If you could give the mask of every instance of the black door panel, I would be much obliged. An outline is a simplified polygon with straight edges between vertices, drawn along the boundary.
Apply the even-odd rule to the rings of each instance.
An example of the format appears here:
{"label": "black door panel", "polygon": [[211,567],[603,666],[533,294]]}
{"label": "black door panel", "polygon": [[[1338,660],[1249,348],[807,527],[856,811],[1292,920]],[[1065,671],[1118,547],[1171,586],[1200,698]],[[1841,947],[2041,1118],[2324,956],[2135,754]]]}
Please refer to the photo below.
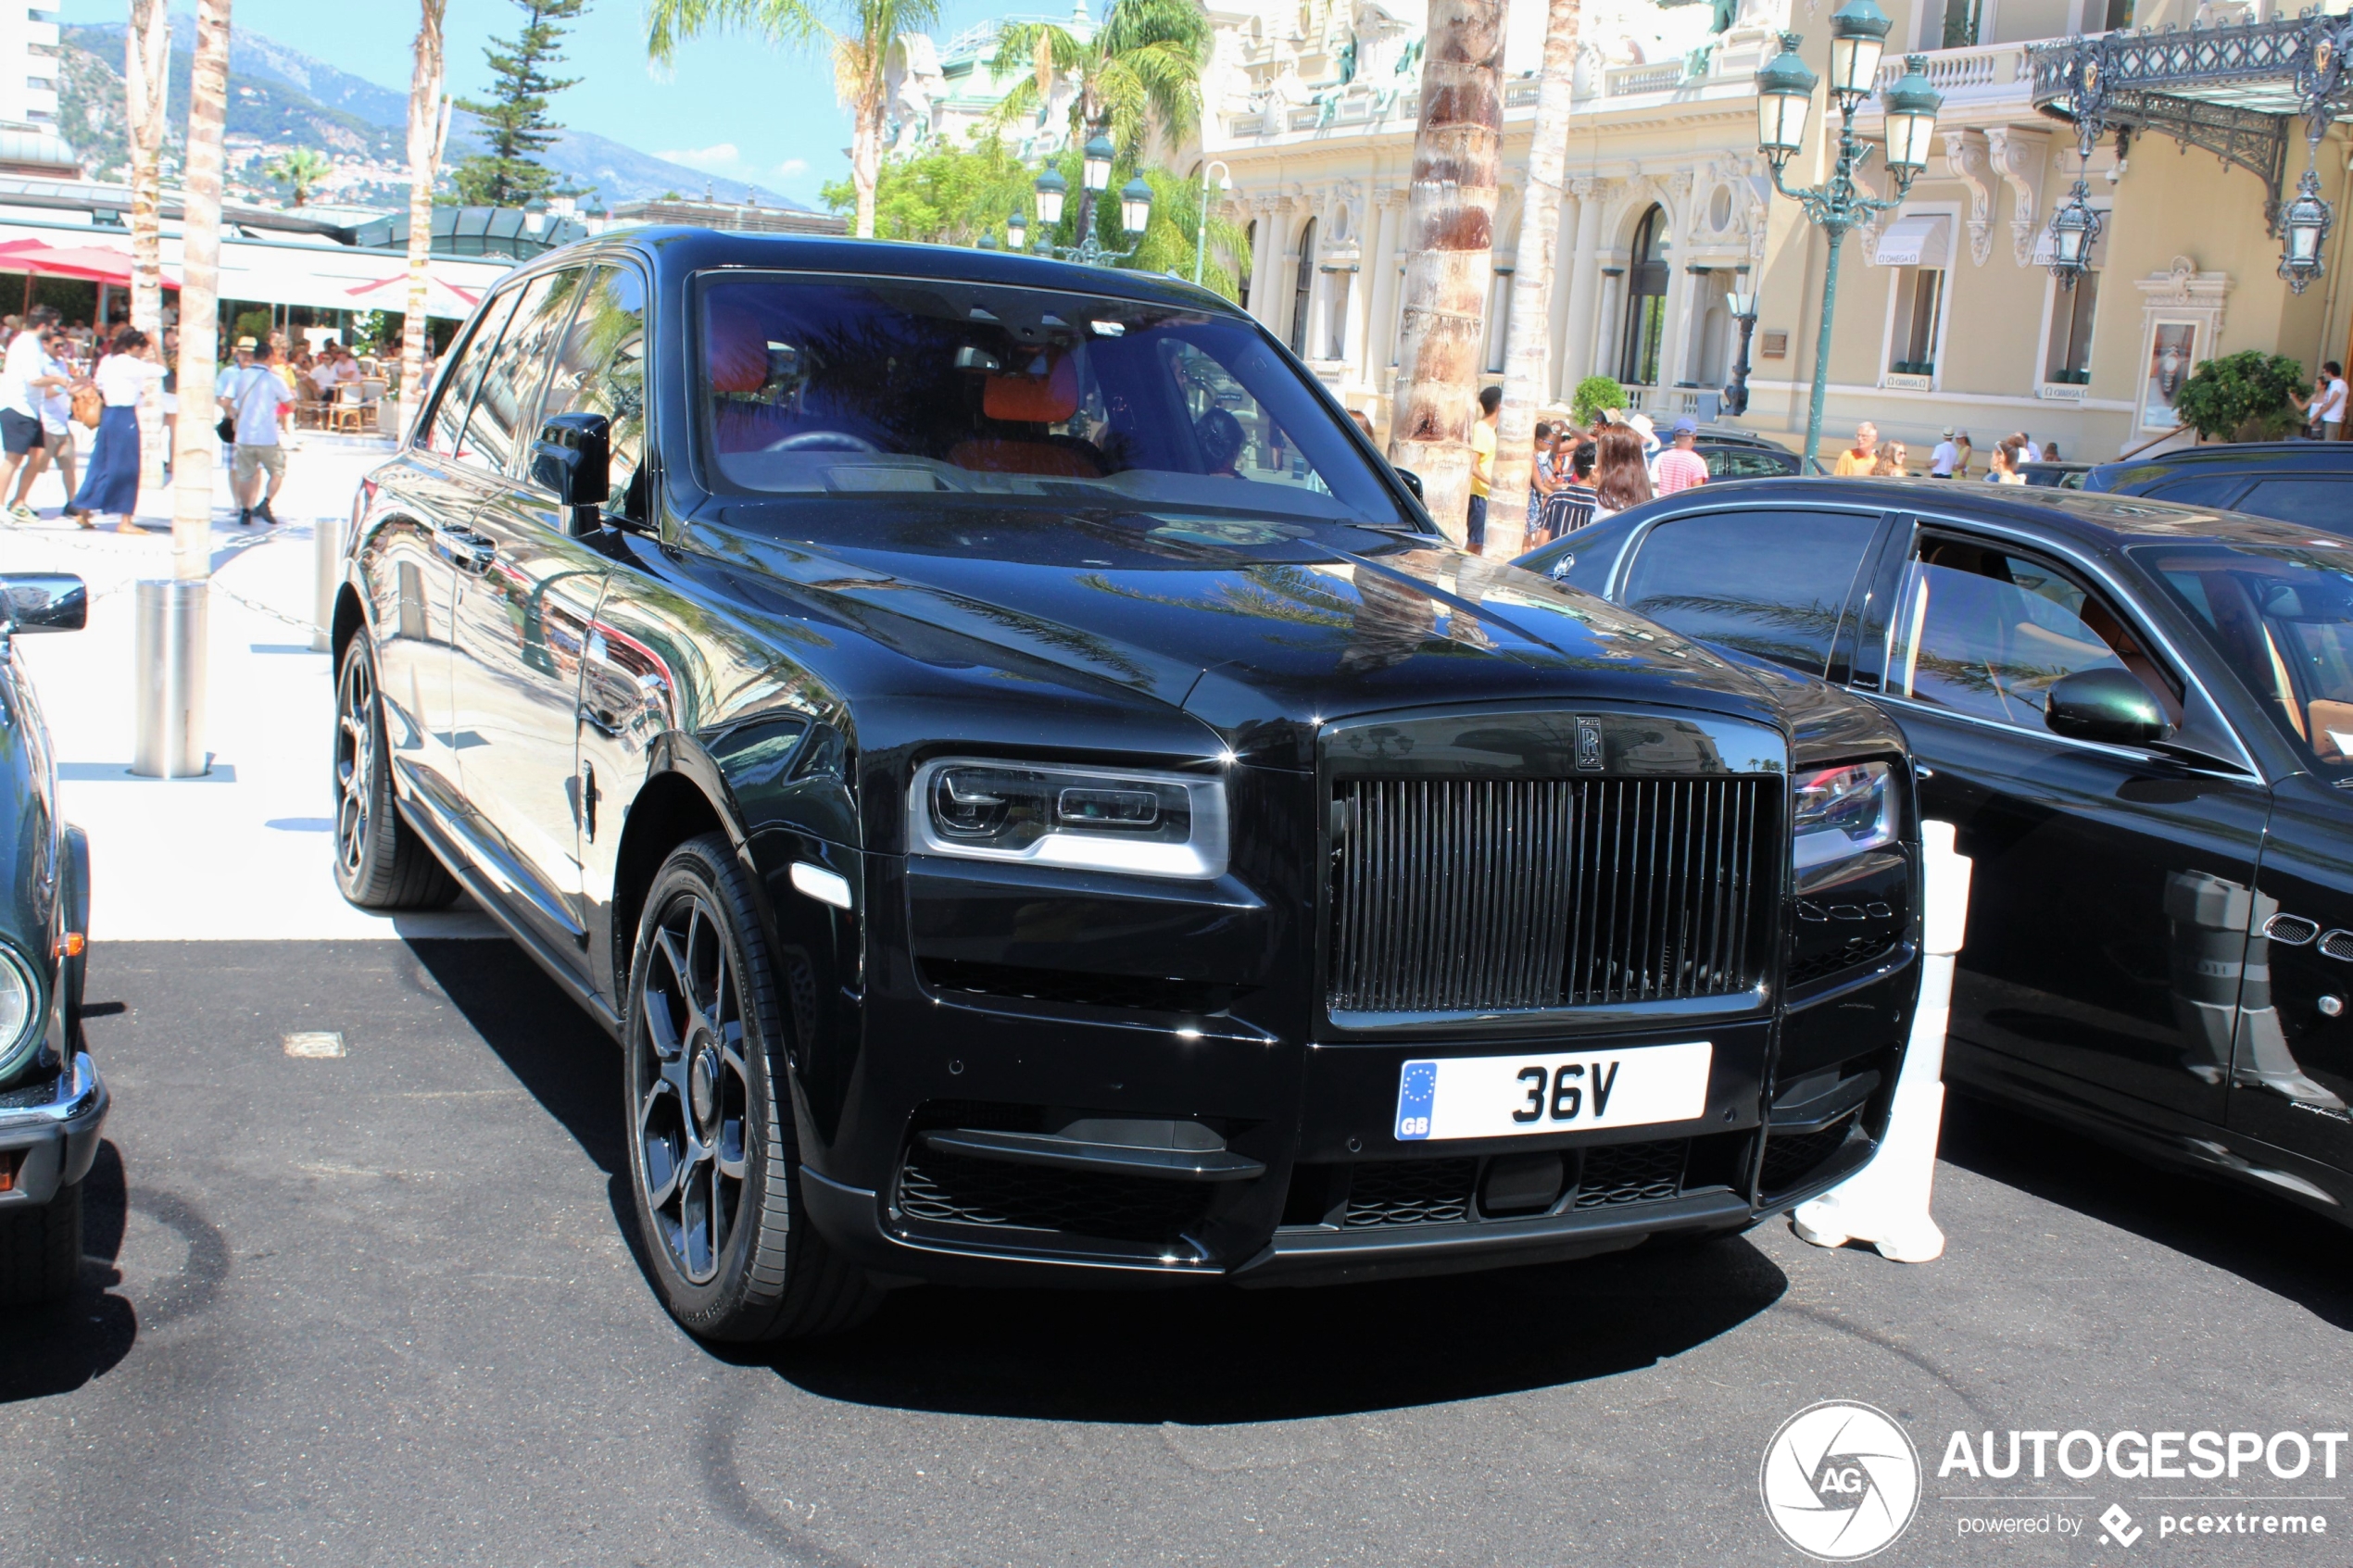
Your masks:
{"label": "black door panel", "polygon": [[2353,834],[2348,834],[2348,806],[2340,789],[2301,773],[2281,784],[2254,910],[2259,934],[2248,952],[2248,994],[2241,1021],[2228,1113],[2233,1129],[2345,1170],[2353,1170]]}

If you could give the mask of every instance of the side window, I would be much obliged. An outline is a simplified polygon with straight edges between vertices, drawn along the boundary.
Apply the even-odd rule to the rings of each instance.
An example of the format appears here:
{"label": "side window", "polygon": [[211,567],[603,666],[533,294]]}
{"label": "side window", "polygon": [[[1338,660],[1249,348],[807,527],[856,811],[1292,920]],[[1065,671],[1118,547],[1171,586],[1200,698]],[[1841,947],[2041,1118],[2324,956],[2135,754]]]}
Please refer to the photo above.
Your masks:
{"label": "side window", "polygon": [[1954,540],[1924,539],[1908,567],[1899,595],[1884,687],[1888,694],[2041,733],[2048,688],[2062,676],[2099,667],[2127,670],[2147,685],[2179,722],[2181,693],[2119,616],[2065,573],[2038,560]]}
{"label": "side window", "polygon": [[1782,476],[1796,471],[1793,464],[1767,452],[1729,448],[1718,448],[1705,454],[1712,478],[1728,479]]}
{"label": "side window", "polygon": [[1642,541],[1619,597],[1629,608],[1696,640],[1714,642],[1818,675],[1825,671],[1853,582],[1880,527],[1878,513],[1746,510],[1699,514],[1660,523]]}
{"label": "side window", "polygon": [[585,292],[582,304],[566,332],[550,376],[540,420],[569,411],[606,415],[610,424],[611,491],[605,508],[619,515],[643,519],[642,499],[633,488],[642,458],[645,430],[644,404],[645,291],[641,277],[629,267],[600,268]]}
{"label": "side window", "polygon": [[2348,517],[2345,475],[2320,477],[2262,480],[2234,504],[2235,510],[2333,533],[2343,533],[2353,517]]}
{"label": "side window", "polygon": [[570,270],[535,278],[522,293],[512,320],[487,366],[465,437],[480,453],[482,462],[506,471],[516,450],[519,433],[529,436],[549,358],[585,277],[584,270]]}
{"label": "side window", "polygon": [[441,380],[441,394],[421,433],[420,442],[425,449],[457,460],[479,462],[479,458],[461,440],[468,413],[484,370],[512,311],[518,290],[495,297],[472,332],[456,352],[456,358]]}
{"label": "side window", "polygon": [[2181,505],[2219,508],[2229,507],[2246,483],[2244,473],[2196,476],[2157,486],[2146,493],[2150,498]]}
{"label": "side window", "polygon": [[1323,482],[1274,417],[1219,361],[1189,343],[1176,342],[1165,349],[1182,415],[1189,423],[1189,433],[1175,443],[1188,466],[1203,474],[1297,485],[1324,492]]}

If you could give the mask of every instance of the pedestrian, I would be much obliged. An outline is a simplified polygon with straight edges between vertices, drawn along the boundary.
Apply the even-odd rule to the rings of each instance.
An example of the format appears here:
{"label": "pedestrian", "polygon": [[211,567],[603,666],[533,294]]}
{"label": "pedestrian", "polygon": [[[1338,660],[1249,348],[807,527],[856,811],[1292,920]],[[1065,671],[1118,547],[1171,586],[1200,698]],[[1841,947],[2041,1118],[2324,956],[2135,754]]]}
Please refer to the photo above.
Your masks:
{"label": "pedestrian", "polygon": [[133,520],[139,486],[141,449],[137,407],[145,390],[162,382],[166,374],[146,334],[126,325],[120,330],[92,375],[104,407],[88,468],[69,505],[77,522],[85,529],[94,527],[94,512],[115,516],[117,533],[141,533]]}
{"label": "pedestrian", "polygon": [[2031,462],[2042,460],[2040,449],[2023,431],[2015,433],[2010,439],[2014,445],[2013,462]]}
{"label": "pedestrian", "polygon": [[1906,447],[1900,443],[1884,443],[1879,447],[1877,459],[1871,470],[1873,477],[1907,477]]}
{"label": "pedestrian", "polygon": [[1874,423],[1865,420],[1857,426],[1855,445],[1838,457],[1833,471],[1835,477],[1869,476],[1877,463],[1878,431]]}
{"label": "pedestrian", "polygon": [[1503,388],[1492,384],[1481,390],[1478,398],[1481,413],[1471,433],[1473,462],[1466,521],[1466,539],[1468,549],[1477,553],[1483,548]]}
{"label": "pedestrian", "polygon": [[1531,537],[1540,527],[1543,501],[1555,486],[1554,470],[1554,434],[1553,426],[1548,421],[1540,421],[1535,425],[1529,490],[1527,509],[1527,531]]}
{"label": "pedestrian", "polygon": [[2045,442],[2042,448],[2042,461],[2055,463],[2061,460],[2058,444],[2055,442]]}
{"label": "pedestrian", "polygon": [[1998,444],[1990,456],[1987,482],[2007,484],[2024,484],[2024,476],[2018,471],[2022,450],[2019,436],[2012,436]]}
{"label": "pedestrian", "polygon": [[1348,413],[1351,420],[1369,442],[1378,446],[1378,440],[1373,424],[1368,416],[1362,409],[1349,408]]}
{"label": "pedestrian", "polygon": [[1654,498],[1655,494],[1642,456],[1642,435],[1629,423],[1611,425],[1598,439],[1593,483],[1596,494],[1595,520],[1604,519]]}
{"label": "pedestrian", "polygon": [[276,525],[271,504],[285,477],[284,451],[280,438],[280,420],[292,397],[276,367],[277,345],[273,343],[258,348],[253,363],[225,373],[217,391],[220,408],[233,420],[233,490],[239,503],[239,526],[251,526],[257,517],[267,525]]}
{"label": "pedestrian", "polygon": [[1569,449],[1563,461],[1566,477],[1546,497],[1540,526],[1543,543],[1558,540],[1593,521],[1599,498],[1592,483],[1598,451],[1597,442],[1580,442]]}
{"label": "pedestrian", "polygon": [[1655,490],[1658,495],[1669,495],[1707,483],[1709,476],[1706,461],[1695,452],[1697,423],[1686,415],[1676,421],[1670,432],[1671,446],[1658,457],[1655,467]]}
{"label": "pedestrian", "polygon": [[1956,441],[1956,429],[1947,425],[1942,429],[1940,441],[1931,452],[1929,477],[1949,481],[1955,477],[1955,469],[1960,460],[1960,449]]}
{"label": "pedestrian", "polygon": [[2322,369],[2322,391],[2314,406],[2313,416],[2320,428],[2322,440],[2332,441],[2340,440],[2349,392],[2341,363],[2333,360],[2324,363]]}
{"label": "pedestrian", "polygon": [[[59,382],[48,370],[49,360],[43,341],[45,332],[56,325],[59,316],[55,307],[43,305],[30,310],[25,327],[11,339],[0,365],[0,492],[18,480],[30,458],[45,444],[40,406],[47,392]],[[23,485],[19,485],[6,515],[16,522],[34,522],[38,517],[23,500]]]}
{"label": "pedestrian", "polygon": [[53,464],[59,470],[69,506],[76,484],[76,457],[71,428],[70,390],[78,380],[73,364],[74,344],[69,330],[53,329],[41,334],[47,378],[54,382],[40,397],[38,408],[43,429],[43,444],[29,458],[16,487],[15,503],[30,508],[30,490],[39,475]]}

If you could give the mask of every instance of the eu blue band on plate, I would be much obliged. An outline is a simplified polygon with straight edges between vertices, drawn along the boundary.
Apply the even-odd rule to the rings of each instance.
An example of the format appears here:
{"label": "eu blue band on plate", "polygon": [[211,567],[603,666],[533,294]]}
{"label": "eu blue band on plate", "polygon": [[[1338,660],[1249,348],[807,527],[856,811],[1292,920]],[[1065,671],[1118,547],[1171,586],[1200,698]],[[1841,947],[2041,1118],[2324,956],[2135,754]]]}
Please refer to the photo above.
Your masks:
{"label": "eu blue band on plate", "polygon": [[1405,1062],[1401,1073],[1395,1137],[1403,1141],[1427,1139],[1431,1133],[1438,1064],[1433,1060]]}

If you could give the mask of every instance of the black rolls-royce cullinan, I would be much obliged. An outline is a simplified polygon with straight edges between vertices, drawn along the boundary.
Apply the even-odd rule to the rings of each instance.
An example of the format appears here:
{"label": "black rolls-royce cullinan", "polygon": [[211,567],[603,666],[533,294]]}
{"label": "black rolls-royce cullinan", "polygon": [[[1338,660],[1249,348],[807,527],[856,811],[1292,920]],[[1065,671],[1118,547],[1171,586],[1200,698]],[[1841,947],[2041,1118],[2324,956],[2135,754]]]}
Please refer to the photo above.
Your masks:
{"label": "black rolls-royce cullinan", "polygon": [[1917,994],[1917,822],[1901,736],[1869,705],[1784,671],[1746,668],[1545,578],[1457,554],[1316,382],[1247,315],[1166,279],[950,249],[647,229],[550,255],[499,285],[460,333],[402,451],[363,483],[335,621],[339,879],[359,904],[413,908],[466,889],[623,1044],[631,1185],[648,1271],[676,1317],[706,1336],[749,1339],[839,1328],[895,1282],[1303,1282],[1504,1265],[1738,1230],[1839,1180],[1876,1148]]}
{"label": "black rolls-royce cullinan", "polygon": [[1521,558],[1524,568],[1550,572],[1713,646],[1843,683],[1901,721],[1914,750],[1925,815],[1952,822],[1973,872],[1968,939],[1956,966],[1945,1079],[2154,1158],[2260,1187],[2347,1223],[2353,1211],[2353,542],[2312,528],[2096,492],[1913,481],[1810,479],[1704,486],[1622,514]]}

